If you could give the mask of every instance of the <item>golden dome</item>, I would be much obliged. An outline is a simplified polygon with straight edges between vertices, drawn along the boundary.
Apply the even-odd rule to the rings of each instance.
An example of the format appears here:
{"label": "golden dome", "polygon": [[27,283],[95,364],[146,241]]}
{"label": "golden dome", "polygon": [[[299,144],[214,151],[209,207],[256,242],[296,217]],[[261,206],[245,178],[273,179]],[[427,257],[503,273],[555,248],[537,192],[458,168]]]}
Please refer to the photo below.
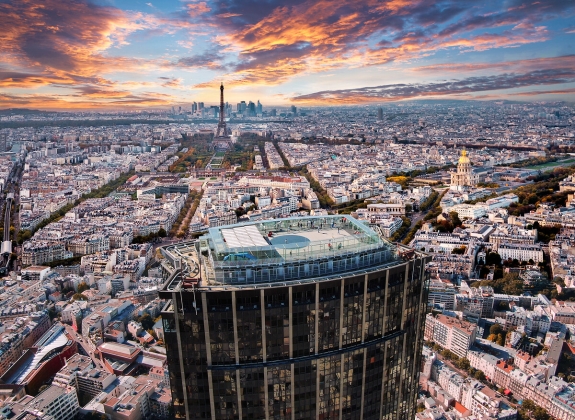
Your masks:
{"label": "golden dome", "polygon": [[458,164],[470,164],[470,160],[467,155],[467,151],[464,149],[462,152],[458,162]]}

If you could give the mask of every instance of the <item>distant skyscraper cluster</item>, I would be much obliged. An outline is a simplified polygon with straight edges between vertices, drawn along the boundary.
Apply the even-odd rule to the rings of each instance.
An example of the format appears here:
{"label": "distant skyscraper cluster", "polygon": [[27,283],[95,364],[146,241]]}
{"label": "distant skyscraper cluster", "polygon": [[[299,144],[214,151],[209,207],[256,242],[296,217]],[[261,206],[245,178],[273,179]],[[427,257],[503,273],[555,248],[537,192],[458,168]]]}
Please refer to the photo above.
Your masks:
{"label": "distant skyscraper cluster", "polygon": [[263,116],[263,106],[258,99],[257,104],[256,104],[251,101],[248,102],[247,105],[245,101],[238,102],[236,106],[236,114],[249,117]]}
{"label": "distant skyscraper cluster", "polygon": [[220,106],[214,105],[205,107],[204,102],[193,102],[190,109],[184,109],[181,107],[172,106],[172,115],[184,118],[186,114],[198,118],[215,118],[220,119],[221,124],[221,118],[235,118],[240,119],[244,118],[271,117],[294,117],[306,114],[300,110],[293,104],[289,108],[279,111],[275,108],[264,110],[263,104],[258,99],[255,103],[252,101],[241,101],[236,103],[235,107],[231,104],[227,102]]}
{"label": "distant skyscraper cluster", "polygon": [[[258,100],[256,103],[250,101],[246,103],[246,101],[242,101],[236,104],[235,109],[232,104],[225,102],[223,109],[224,118],[239,117],[277,116],[277,112],[275,108],[268,111],[264,111],[262,103]],[[208,118],[220,118],[221,108],[222,107],[214,105],[206,108],[203,102],[193,102],[191,105],[191,114]],[[172,114],[177,115],[188,111],[184,111],[179,107],[172,107]]]}

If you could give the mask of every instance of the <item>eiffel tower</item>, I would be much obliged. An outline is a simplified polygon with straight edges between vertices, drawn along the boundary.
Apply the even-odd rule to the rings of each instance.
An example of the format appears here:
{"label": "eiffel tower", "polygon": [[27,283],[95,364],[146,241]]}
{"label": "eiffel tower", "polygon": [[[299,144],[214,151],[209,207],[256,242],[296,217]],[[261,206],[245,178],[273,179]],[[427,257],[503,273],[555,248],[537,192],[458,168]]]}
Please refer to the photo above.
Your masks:
{"label": "eiffel tower", "polygon": [[221,94],[220,95],[220,104],[219,121],[217,129],[216,137],[224,137],[228,135],[227,131],[226,124],[224,120],[224,90],[223,81],[220,87],[220,89]]}

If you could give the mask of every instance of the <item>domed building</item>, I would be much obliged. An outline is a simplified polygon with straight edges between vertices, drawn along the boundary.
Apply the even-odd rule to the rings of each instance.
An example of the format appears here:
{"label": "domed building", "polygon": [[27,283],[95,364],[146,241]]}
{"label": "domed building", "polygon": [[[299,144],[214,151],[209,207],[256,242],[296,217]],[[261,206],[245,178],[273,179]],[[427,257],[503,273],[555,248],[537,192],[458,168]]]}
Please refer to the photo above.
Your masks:
{"label": "domed building", "polygon": [[479,181],[479,175],[475,173],[472,166],[466,150],[463,149],[457,165],[457,171],[451,174],[451,189],[459,190],[466,186],[475,186]]}

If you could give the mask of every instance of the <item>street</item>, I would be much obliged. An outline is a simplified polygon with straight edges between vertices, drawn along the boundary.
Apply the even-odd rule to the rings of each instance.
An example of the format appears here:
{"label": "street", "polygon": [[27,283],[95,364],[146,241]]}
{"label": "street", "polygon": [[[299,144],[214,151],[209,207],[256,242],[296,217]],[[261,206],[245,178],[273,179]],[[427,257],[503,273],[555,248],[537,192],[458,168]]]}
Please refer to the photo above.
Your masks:
{"label": "street", "polygon": [[94,363],[96,367],[103,369],[103,365],[99,359],[95,356],[93,352],[84,340],[84,338],[79,334],[69,325],[63,324],[66,330],[75,340],[81,348],[85,354],[91,358]]}

